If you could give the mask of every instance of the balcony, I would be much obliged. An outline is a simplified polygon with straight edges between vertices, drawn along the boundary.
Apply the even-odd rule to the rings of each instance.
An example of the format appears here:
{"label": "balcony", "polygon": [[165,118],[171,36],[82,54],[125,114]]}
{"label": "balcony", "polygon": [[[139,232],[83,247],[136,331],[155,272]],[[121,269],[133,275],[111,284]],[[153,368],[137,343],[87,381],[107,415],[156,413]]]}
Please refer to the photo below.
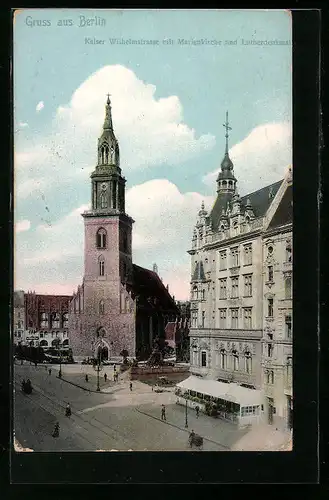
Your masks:
{"label": "balcony", "polygon": [[211,328],[213,329],[207,328],[199,328],[195,331],[193,331],[193,337],[208,337],[215,338],[222,337],[227,338],[256,339],[261,340],[262,336],[262,330],[250,329],[251,330],[243,329],[229,329]]}

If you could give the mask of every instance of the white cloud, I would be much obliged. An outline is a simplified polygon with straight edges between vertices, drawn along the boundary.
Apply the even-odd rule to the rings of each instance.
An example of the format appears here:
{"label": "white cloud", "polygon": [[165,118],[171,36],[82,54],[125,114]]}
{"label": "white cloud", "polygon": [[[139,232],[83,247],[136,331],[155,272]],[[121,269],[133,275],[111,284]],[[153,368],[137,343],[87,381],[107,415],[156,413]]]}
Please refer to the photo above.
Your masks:
{"label": "white cloud", "polygon": [[[229,154],[234,164],[234,171],[235,175],[238,180],[238,190],[241,195],[254,191],[263,187],[284,177],[288,167],[292,162],[292,133],[290,123],[268,123],[254,128],[244,140],[232,147]],[[220,169],[220,165],[215,171],[208,174],[203,179],[205,183],[212,186],[216,186],[216,178]]]}
{"label": "white cloud", "polygon": [[116,65],[103,67],[92,75],[73,93],[70,103],[59,107],[49,130],[49,135],[44,137],[33,147],[22,149],[21,144],[16,154],[15,167],[20,171],[20,182],[25,182],[27,178],[42,179],[52,177],[51,188],[56,184],[72,181],[79,174],[92,171],[96,163],[97,143],[104,117],[106,93],[111,92],[112,110],[115,132],[120,144],[121,159],[126,175],[133,169],[143,169],[162,164],[177,165],[213,147],[215,143],[214,136],[207,134],[197,137],[196,131],[184,123],[182,106],[177,96],[155,98],[156,87],[141,80],[130,70],[123,66]]}
{"label": "white cloud", "polygon": [[20,220],[22,221],[18,221],[15,225],[15,232],[18,233],[30,230],[31,224],[29,220]]}
{"label": "white cloud", "polygon": [[39,112],[44,108],[44,103],[45,102],[41,101],[37,104],[36,109],[36,111]]}
{"label": "white cloud", "polygon": [[28,127],[28,123],[24,122],[19,122],[18,125],[20,128],[24,128]]}

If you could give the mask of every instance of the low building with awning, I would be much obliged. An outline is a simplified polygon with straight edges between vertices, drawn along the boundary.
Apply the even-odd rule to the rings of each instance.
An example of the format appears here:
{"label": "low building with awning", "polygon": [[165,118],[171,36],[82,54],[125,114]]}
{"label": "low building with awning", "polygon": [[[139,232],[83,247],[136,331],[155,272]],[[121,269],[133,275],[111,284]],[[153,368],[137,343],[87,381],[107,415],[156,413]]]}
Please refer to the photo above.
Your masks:
{"label": "low building with awning", "polygon": [[264,396],[262,391],[247,388],[235,383],[225,383],[209,379],[205,379],[191,375],[191,376],[176,385],[176,389],[177,403],[186,405],[192,408],[199,406],[201,410],[205,410],[207,403],[211,403],[216,410],[215,413],[220,417],[225,418],[236,422],[241,426],[259,422],[262,419],[264,411]]}

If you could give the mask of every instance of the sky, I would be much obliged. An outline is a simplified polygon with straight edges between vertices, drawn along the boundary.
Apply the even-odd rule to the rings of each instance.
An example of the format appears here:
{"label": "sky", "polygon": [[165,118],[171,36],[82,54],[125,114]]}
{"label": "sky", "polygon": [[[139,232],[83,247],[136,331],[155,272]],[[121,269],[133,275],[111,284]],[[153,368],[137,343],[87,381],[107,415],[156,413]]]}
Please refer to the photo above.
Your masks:
{"label": "sky", "polygon": [[156,262],[161,277],[175,299],[184,300],[190,296],[190,249],[193,230],[202,201],[209,212],[216,197],[216,176],[225,151],[225,115],[228,110],[230,127],[229,148],[240,196],[283,178],[292,160],[292,74],[291,17],[288,11],[222,10],[123,10],[23,9],[16,12],[14,19],[14,205],[15,231],[14,288],[49,294],[71,294],[82,281],[84,236],[82,212],[90,206],[90,174],[96,166],[97,142],[104,121],[106,94],[111,94],[114,131],[120,146],[122,172],[126,179],[126,211],[135,221],[133,231],[133,263],[151,269]]}

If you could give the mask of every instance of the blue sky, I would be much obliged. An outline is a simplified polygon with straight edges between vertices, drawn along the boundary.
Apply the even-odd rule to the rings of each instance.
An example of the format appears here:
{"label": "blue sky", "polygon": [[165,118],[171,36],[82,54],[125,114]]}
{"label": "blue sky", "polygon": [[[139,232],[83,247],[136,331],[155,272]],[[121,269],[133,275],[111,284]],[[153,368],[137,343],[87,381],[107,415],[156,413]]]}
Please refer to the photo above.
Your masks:
{"label": "blue sky", "polygon": [[[121,147],[122,169],[127,179],[127,209],[136,221],[134,233],[134,261],[148,268],[157,261],[160,275],[177,298],[186,298],[189,287],[189,258],[186,252],[202,198],[210,209],[216,192],[215,175],[223,156],[225,140],[223,125],[227,109],[232,130],[230,136],[230,153],[234,162],[240,195],[283,177],[291,158],[291,45],[247,45],[243,41],[291,41],[291,15],[285,11],[174,11],[101,11],[66,9],[24,9],[16,14],[14,28],[14,97],[15,153],[16,288],[31,289],[46,293],[61,292],[71,293],[83,276],[83,229],[79,209],[89,203],[90,189],[89,175],[95,165],[97,140],[103,120],[106,93],[111,92],[115,131]],[[109,44],[109,38],[160,40],[158,45]],[[193,40],[203,39],[221,41],[220,45],[179,45],[178,39]],[[79,27],[80,16],[105,19],[105,25]],[[93,45],[85,42],[86,37],[104,40],[103,44]],[[72,26],[57,26],[58,20],[72,19]],[[52,26],[37,26],[40,20],[48,20]],[[165,46],[163,40],[170,38],[175,42]]]}

